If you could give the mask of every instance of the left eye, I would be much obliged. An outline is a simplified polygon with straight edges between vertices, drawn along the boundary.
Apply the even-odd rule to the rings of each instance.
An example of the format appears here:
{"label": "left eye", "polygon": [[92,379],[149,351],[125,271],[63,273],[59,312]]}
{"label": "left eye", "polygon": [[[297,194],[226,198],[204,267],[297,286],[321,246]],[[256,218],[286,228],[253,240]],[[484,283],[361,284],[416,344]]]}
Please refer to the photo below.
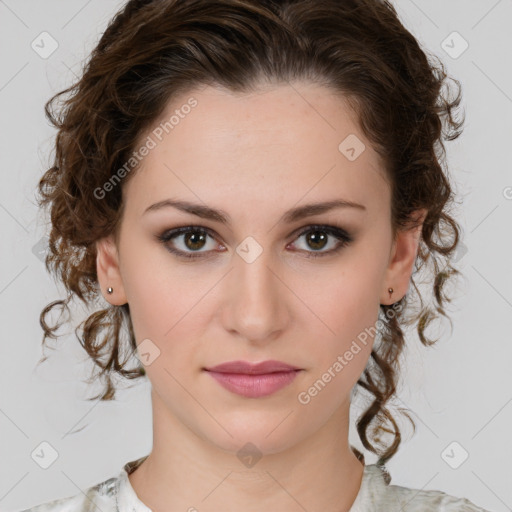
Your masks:
{"label": "left eye", "polygon": [[[164,244],[168,251],[179,257],[188,258],[208,257],[210,250],[200,251],[205,245],[207,237],[215,238],[209,229],[198,226],[187,226],[166,231],[160,235],[157,235],[158,240]],[[336,252],[353,241],[352,237],[344,229],[333,226],[314,225],[308,227],[297,235],[297,240],[305,236],[306,248],[299,248],[299,251],[307,254],[307,257],[316,257],[328,255]],[[176,248],[176,241],[181,237],[183,237],[181,241],[183,249]],[[334,238],[328,250],[323,250],[329,243],[329,237]],[[212,249],[216,248],[214,243]]]}
{"label": "left eye", "polygon": [[[348,242],[348,237],[330,228],[320,226],[316,228],[309,228],[300,234],[297,239],[304,238],[304,243],[303,247],[299,247],[301,250],[308,251],[313,248],[313,256],[317,255],[318,251],[323,251],[320,254],[330,253],[340,247],[340,242],[343,244]],[[330,245],[330,248],[326,248]]]}
{"label": "left eye", "polygon": [[[298,238],[305,237],[306,248],[300,249],[311,253],[308,257],[314,257],[332,253],[335,252],[352,241],[351,237],[342,229],[331,226],[311,226],[299,234]],[[333,238],[336,240],[331,240],[331,245],[330,249],[320,252],[319,251],[329,245],[329,238]],[[308,247],[314,250],[309,252]]]}

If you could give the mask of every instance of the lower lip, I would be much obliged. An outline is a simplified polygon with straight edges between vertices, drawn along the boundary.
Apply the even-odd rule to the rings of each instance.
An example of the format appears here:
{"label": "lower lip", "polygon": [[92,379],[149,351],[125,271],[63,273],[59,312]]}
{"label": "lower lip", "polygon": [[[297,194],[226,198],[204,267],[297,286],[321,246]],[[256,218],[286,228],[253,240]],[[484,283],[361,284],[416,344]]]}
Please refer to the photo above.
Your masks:
{"label": "lower lip", "polygon": [[252,398],[256,398],[270,395],[291,383],[295,378],[298,371],[294,370],[292,371],[278,372],[266,374],[253,375],[245,374],[233,374],[208,371],[209,374],[220,383],[223,387],[232,392],[245,397]]}

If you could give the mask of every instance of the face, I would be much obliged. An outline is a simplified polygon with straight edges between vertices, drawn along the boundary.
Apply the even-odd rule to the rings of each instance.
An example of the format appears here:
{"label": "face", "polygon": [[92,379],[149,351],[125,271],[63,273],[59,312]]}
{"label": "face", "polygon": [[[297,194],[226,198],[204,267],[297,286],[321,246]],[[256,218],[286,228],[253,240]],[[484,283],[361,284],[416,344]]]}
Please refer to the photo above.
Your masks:
{"label": "face", "polygon": [[[393,303],[406,293],[416,250],[416,234],[405,233],[394,244],[391,229],[390,190],[381,161],[359,129],[355,118],[342,99],[321,86],[304,83],[262,89],[256,94],[237,95],[208,86],[173,101],[160,121],[170,118],[176,109],[186,112],[164,137],[147,132],[156,143],[142,161],[142,166],[123,187],[125,207],[117,246],[111,238],[98,242],[98,276],[103,290],[112,285],[115,294],[105,295],[112,304],[129,303],[136,338],[148,376],[164,412],[201,438],[223,449],[235,452],[249,440],[269,454],[297,443],[347,414],[351,391],[369,360],[380,303]],[[246,397],[225,388],[204,369],[235,360],[254,362],[278,360],[301,369],[289,384],[266,396]],[[337,201],[357,204],[301,212],[307,216],[289,214],[307,205]],[[165,200],[197,205],[196,213],[171,206],[151,207]],[[356,146],[355,156],[341,143],[351,134],[366,146]],[[193,109],[180,109],[192,97],[198,102]],[[393,299],[389,299],[387,288],[394,287]]]}

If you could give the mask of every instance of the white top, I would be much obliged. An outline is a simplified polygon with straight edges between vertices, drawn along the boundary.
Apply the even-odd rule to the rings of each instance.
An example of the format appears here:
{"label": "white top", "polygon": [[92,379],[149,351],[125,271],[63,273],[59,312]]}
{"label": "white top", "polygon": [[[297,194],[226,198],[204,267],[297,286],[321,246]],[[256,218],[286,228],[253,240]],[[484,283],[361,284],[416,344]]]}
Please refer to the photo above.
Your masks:
{"label": "white top", "polygon": [[[436,490],[419,490],[389,484],[390,480],[389,474],[384,467],[365,464],[361,487],[349,512],[478,512],[491,512],[476,505],[464,498],[458,498]],[[74,496],[60,499],[49,502],[27,509],[21,512],[87,512],[91,511],[112,512],[153,512],[138,497],[131,485],[128,476],[133,471],[145,460],[146,456],[125,464],[119,474],[104,481]]]}

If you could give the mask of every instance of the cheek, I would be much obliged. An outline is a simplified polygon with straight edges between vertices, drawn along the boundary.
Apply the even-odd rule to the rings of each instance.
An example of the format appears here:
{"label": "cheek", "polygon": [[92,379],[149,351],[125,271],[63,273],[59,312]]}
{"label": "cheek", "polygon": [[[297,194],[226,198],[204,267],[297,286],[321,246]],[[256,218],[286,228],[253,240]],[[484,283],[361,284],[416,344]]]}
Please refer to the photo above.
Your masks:
{"label": "cheek", "polygon": [[[139,358],[143,363],[149,378],[157,389],[160,385],[173,390],[176,383],[171,375],[181,382],[191,378],[191,372],[200,371],[200,366],[205,362],[198,351],[198,344],[209,321],[209,311],[204,311],[208,304],[208,297],[203,298],[216,282],[214,277],[202,279],[190,267],[187,271],[181,270],[171,259],[165,250],[139,248],[135,251],[127,254],[123,261],[123,280],[128,301],[130,305],[130,313],[138,349]],[[149,353],[149,364],[144,355]],[[171,394],[180,392],[178,387]]]}
{"label": "cheek", "polygon": [[339,339],[340,335],[345,339],[355,337],[363,330],[376,322],[379,309],[381,278],[380,269],[376,262],[358,255],[357,260],[352,263],[347,259],[341,270],[337,271],[333,269],[322,278],[323,285],[318,287],[319,293],[309,294],[314,311],[318,311],[318,316],[323,319],[325,324],[335,333],[335,337]]}
{"label": "cheek", "polygon": [[[331,272],[323,281],[322,293],[309,295],[308,304],[322,322],[315,321],[310,330],[314,327],[317,332],[321,328],[323,335],[318,336],[322,341],[323,350],[318,355],[322,368],[330,368],[339,360],[337,356],[342,356],[342,362],[344,378],[352,383],[356,382],[366,365],[372,349],[379,309],[380,291],[380,267],[373,261],[359,257],[357,264],[347,264],[341,272]],[[338,365],[333,371],[340,370]]]}
{"label": "cheek", "polygon": [[166,343],[167,339],[173,336],[175,331],[187,322],[187,314],[200,297],[200,290],[196,290],[193,283],[183,277],[172,264],[171,255],[153,243],[145,241],[136,244],[134,240],[126,240],[123,257],[121,261],[121,270],[126,296],[130,306],[130,312],[137,342],[149,337],[159,346]]}

